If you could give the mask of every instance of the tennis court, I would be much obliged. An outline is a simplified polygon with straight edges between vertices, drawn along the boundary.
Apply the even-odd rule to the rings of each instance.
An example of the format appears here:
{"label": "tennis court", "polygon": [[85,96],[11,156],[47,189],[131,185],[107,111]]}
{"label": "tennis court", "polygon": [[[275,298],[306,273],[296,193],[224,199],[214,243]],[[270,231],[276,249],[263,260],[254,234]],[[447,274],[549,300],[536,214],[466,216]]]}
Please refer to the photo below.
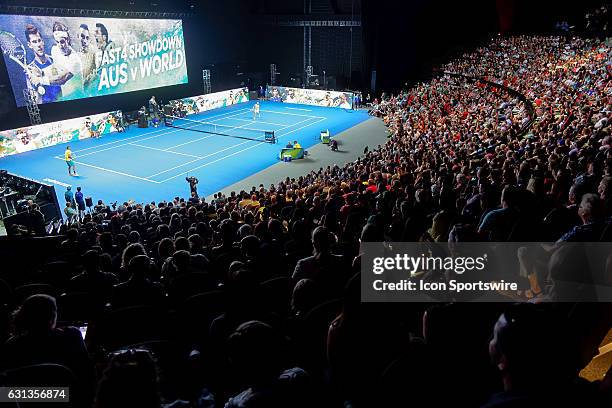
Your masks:
{"label": "tennis court", "polygon": [[[329,129],[333,136],[370,118],[366,112],[310,106],[285,104],[261,101],[261,117],[253,121],[252,107],[254,102],[236,105],[198,114],[175,122],[176,127],[165,127],[140,129],[133,126],[127,131],[71,144],[79,177],[69,177],[63,157],[64,144],[4,158],[1,166],[11,172],[55,184],[62,204],[64,185],[81,186],[85,195],[108,202],[112,200],[124,201],[133,198],[149,201],[167,199],[176,196],[188,197],[189,190],[184,177],[194,175],[200,180],[198,189],[201,196],[207,196],[277,162],[278,151],[288,142],[296,140],[306,149],[317,143],[321,129]],[[276,144],[266,143],[264,133],[273,131],[277,140]]]}

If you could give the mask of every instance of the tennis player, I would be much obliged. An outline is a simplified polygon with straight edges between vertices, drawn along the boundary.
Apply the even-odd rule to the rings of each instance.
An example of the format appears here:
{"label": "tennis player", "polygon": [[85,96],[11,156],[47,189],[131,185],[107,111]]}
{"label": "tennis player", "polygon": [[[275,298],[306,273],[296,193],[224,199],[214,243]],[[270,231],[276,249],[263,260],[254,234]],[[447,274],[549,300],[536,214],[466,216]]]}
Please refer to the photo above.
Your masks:
{"label": "tennis player", "polygon": [[259,102],[256,102],[256,103],[253,108],[253,120],[260,118],[260,107]]}
{"label": "tennis player", "polygon": [[[74,157],[72,151],[70,150],[70,146],[67,146],[65,152],[65,160],[67,164],[68,168],[68,172],[69,176],[77,176],[74,160]],[[71,174],[71,170],[72,168],[72,172]]]}

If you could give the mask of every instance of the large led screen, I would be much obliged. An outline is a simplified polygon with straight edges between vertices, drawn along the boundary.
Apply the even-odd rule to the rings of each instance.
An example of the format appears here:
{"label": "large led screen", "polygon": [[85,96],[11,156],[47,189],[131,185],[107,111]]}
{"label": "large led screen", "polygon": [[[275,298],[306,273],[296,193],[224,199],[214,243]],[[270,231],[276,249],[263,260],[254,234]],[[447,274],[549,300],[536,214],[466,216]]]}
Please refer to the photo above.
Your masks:
{"label": "large led screen", "polygon": [[249,93],[248,88],[239,88],[235,89],[185,98],[177,100],[170,101],[170,104],[177,106],[182,111],[189,115],[233,105],[235,104],[244,103],[249,101]]}
{"label": "large led screen", "polygon": [[0,44],[18,107],[26,105],[24,90],[31,90],[28,94],[39,104],[79,99],[186,83],[188,82],[182,24],[181,20],[135,19],[41,16],[0,15]]}
{"label": "large led screen", "polygon": [[0,158],[6,156],[52,146],[61,143],[74,142],[96,136],[104,135],[110,133],[117,132],[119,129],[118,123],[122,120],[122,111],[114,111],[82,117],[9,130],[0,131]]}
{"label": "large led screen", "polygon": [[271,101],[320,106],[329,107],[337,107],[347,109],[352,109],[354,94],[350,92],[342,92],[322,90],[285,87],[279,86],[272,86],[268,85],[266,89],[266,95]]}

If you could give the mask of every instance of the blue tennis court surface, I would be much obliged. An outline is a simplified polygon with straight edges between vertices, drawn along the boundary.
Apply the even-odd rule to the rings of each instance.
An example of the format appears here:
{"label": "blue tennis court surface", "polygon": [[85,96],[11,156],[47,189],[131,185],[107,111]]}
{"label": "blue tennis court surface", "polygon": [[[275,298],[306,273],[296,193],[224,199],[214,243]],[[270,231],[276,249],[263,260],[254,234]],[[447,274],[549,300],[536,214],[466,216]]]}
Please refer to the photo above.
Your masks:
{"label": "blue tennis court surface", "polygon": [[306,149],[318,143],[318,137],[321,129],[329,129],[333,136],[370,118],[366,112],[269,102],[261,102],[261,117],[254,121],[251,109],[254,101],[189,116],[187,119],[217,124],[223,133],[240,135],[255,134],[274,130],[278,140],[277,144],[271,144],[196,131],[209,129],[211,125],[200,125],[196,122],[181,123],[195,130],[178,129],[164,126],[142,129],[132,126],[128,131],[69,144],[75,156],[78,177],[69,176],[63,154],[67,144],[58,145],[0,159],[0,167],[16,174],[55,184],[60,204],[63,204],[64,185],[81,186],[85,195],[108,202],[112,200],[125,201],[136,198],[140,201],[157,201],[177,196],[188,197],[189,189],[184,177],[194,175],[199,179],[198,193],[205,197],[276,163],[279,151],[290,141],[296,140]]}

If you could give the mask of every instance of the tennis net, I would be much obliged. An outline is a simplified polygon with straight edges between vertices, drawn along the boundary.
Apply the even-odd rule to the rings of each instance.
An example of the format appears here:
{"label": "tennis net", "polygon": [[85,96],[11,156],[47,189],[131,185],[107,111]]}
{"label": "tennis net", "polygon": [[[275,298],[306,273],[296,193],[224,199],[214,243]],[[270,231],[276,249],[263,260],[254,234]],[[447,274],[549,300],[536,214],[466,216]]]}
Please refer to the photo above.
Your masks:
{"label": "tennis net", "polygon": [[266,143],[276,143],[276,139],[274,131],[246,128],[247,125],[237,126],[231,126],[185,118],[165,115],[164,122],[166,126],[175,128],[216,135],[236,138]]}

